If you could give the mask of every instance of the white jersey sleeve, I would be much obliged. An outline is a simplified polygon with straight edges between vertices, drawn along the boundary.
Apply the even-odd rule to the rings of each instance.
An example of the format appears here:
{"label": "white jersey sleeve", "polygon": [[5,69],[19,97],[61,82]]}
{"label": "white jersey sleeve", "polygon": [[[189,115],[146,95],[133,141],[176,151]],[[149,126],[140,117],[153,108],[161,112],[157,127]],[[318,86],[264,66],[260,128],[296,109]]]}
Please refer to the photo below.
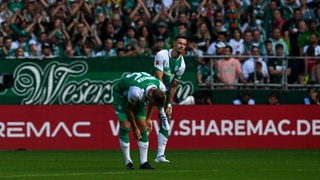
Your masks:
{"label": "white jersey sleeve", "polygon": [[154,63],[154,67],[159,70],[162,71],[164,70],[164,66],[165,62],[169,57],[168,55],[168,51],[166,50],[162,50],[158,52],[155,57]]}
{"label": "white jersey sleeve", "polygon": [[144,100],[144,90],[136,86],[131,86],[128,91],[128,102],[132,103],[130,104],[136,105],[136,103],[141,101]]}
{"label": "white jersey sleeve", "polygon": [[186,67],[186,65],[184,59],[183,59],[181,63],[181,65],[177,72],[176,71],[176,75],[181,76],[182,76],[185,71]]}
{"label": "white jersey sleeve", "polygon": [[166,88],[162,81],[160,81],[159,89],[164,92],[166,92],[167,89]]}

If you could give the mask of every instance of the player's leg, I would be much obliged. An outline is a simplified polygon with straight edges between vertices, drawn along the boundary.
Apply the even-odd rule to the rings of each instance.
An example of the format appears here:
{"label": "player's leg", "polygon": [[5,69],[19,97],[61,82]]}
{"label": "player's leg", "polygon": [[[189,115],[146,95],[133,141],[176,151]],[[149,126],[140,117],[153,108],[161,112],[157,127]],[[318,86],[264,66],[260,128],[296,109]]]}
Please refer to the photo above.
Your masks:
{"label": "player's leg", "polygon": [[133,169],[133,163],[130,154],[130,142],[129,135],[130,127],[130,123],[125,112],[125,103],[122,99],[120,95],[114,91],[113,98],[114,96],[114,109],[118,119],[120,123],[120,130],[119,141],[122,153],[124,157],[125,164],[128,170],[129,169]]}
{"label": "player's leg", "polygon": [[[162,124],[162,121],[160,121],[160,127],[158,135],[158,149],[157,156],[155,160],[155,162],[170,162],[170,161],[166,159],[165,154],[166,147],[168,140],[169,135],[169,131],[163,128]],[[172,110],[171,109],[171,113],[167,118],[168,123],[170,123],[171,116],[172,112]]]}
{"label": "player's leg", "polygon": [[140,168],[143,169],[154,169],[148,162],[148,157],[149,139],[149,133],[145,118],[146,118],[146,109],[145,104],[141,104],[143,103],[136,105],[135,114],[136,123],[140,131],[142,138],[137,142],[138,144],[140,156]]}
{"label": "player's leg", "polygon": [[130,141],[129,136],[130,126],[130,122],[127,120],[120,122],[120,136],[119,140],[122,153],[124,157],[124,159],[127,169],[133,169],[133,162],[130,155]]}

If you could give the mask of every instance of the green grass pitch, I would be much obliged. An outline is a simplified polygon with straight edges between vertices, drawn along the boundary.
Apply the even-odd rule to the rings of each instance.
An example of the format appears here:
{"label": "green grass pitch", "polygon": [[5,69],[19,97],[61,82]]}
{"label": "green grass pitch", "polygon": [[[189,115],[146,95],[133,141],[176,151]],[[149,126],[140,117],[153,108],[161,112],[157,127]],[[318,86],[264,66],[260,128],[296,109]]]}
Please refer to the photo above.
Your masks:
{"label": "green grass pitch", "polygon": [[160,164],[153,162],[156,152],[155,150],[150,150],[149,155],[149,160],[156,170],[143,170],[139,169],[139,158],[137,150],[132,151],[132,156],[136,170],[126,170],[121,152],[114,150],[107,150],[105,151],[0,151],[0,179],[21,179],[25,180],[30,179],[34,180],[37,179],[45,180],[54,179],[73,179],[77,180],[86,179],[123,179],[127,180],[144,179],[160,180],[165,179],[184,180],[195,179],[232,180],[236,179],[247,180],[262,180],[266,179],[275,180],[289,180],[293,179],[302,180],[315,180],[320,179],[320,150],[167,150],[167,157],[172,162],[165,164]]}

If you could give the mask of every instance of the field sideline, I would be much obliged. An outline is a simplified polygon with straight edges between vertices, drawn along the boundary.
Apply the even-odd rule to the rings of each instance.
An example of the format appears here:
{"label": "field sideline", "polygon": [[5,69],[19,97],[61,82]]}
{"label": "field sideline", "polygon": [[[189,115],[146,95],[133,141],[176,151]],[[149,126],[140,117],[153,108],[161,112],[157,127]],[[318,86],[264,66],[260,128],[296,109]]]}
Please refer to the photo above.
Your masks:
{"label": "field sideline", "polygon": [[149,160],[156,170],[140,170],[139,165],[138,150],[132,151],[132,156],[136,169],[131,171],[125,169],[121,152],[114,150],[107,150],[105,151],[0,151],[0,179],[43,179],[47,180],[52,179],[110,179],[127,179],[125,180],[142,179],[179,179],[183,180],[194,179],[213,179],[217,180],[226,179],[230,180],[239,179],[244,180],[248,179],[257,180],[270,179],[274,180],[279,179],[283,180],[288,179],[306,180],[320,179],[320,150],[167,150],[167,156],[172,162],[168,164],[157,164],[153,162],[156,152],[152,149],[149,153]]}

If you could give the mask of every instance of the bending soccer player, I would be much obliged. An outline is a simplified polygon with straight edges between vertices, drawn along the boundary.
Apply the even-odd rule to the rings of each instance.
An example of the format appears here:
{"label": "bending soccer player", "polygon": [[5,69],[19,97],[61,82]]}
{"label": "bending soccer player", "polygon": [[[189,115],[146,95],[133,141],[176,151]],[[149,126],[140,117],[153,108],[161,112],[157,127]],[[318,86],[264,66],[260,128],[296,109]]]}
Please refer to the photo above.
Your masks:
{"label": "bending soccer player", "polygon": [[[172,49],[166,49],[160,51],[156,54],[154,62],[155,76],[163,82],[167,89],[166,95],[167,99],[166,103],[164,107],[158,110],[160,122],[160,129],[158,135],[158,149],[157,156],[154,162],[171,162],[166,159],[165,153],[166,145],[168,141],[170,126],[169,122],[171,118],[172,112],[172,105],[176,92],[177,87],[186,67],[183,56],[185,52],[186,47],[187,43],[187,37],[179,35],[175,38],[174,44]],[[166,116],[162,116],[165,112]]]}
{"label": "bending soccer player", "polygon": [[[151,118],[154,108],[163,108],[166,100],[165,91],[166,89],[164,85],[160,80],[149,74],[144,72],[137,72],[135,73],[130,73],[122,76],[114,86],[113,89],[114,110],[120,123],[120,144],[127,169],[134,169],[133,162],[130,156],[130,142],[129,137],[130,125],[131,127],[135,138],[138,142],[140,157],[140,169],[154,169],[147,160],[149,143],[148,137],[149,133],[152,129],[152,123]],[[146,107],[148,103],[149,107],[147,109]]]}

